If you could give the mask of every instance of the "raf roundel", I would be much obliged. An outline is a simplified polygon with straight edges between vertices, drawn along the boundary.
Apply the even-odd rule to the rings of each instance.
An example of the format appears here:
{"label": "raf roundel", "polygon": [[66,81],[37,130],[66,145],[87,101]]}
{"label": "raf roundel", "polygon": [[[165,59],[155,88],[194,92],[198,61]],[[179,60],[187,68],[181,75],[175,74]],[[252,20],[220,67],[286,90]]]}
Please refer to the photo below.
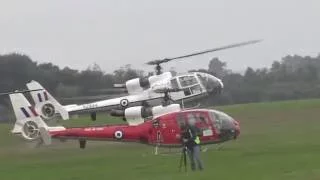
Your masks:
{"label": "raf roundel", "polygon": [[129,103],[128,99],[123,99],[120,101],[120,105],[123,107],[127,107],[129,104]]}
{"label": "raf roundel", "polygon": [[114,137],[117,139],[122,139],[123,135],[123,132],[121,130],[117,130],[116,132],[115,130]]}

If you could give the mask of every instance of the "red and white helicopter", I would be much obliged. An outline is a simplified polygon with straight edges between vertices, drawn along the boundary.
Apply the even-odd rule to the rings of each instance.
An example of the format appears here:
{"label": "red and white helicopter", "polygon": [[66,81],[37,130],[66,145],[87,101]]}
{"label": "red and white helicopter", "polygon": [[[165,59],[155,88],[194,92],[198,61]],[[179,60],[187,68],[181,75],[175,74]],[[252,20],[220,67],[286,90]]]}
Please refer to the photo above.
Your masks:
{"label": "red and white helicopter", "polygon": [[[112,110],[111,115],[122,116],[126,119],[130,119],[129,124],[136,124],[135,120],[141,121],[141,119],[148,117],[158,111],[163,111],[167,112],[177,110],[176,106],[170,106],[171,103],[177,103],[184,106],[184,103],[193,102],[206,97],[211,94],[219,94],[224,86],[220,79],[207,73],[193,72],[172,76],[171,72],[166,72],[162,73],[160,64],[174,60],[226,49],[237,47],[260,42],[260,40],[254,40],[230,45],[204,51],[178,57],[152,61],[148,62],[149,65],[156,65],[156,75],[145,78],[137,78],[126,81],[126,83],[119,86],[127,89],[128,95],[126,96],[110,99],[98,101],[86,104],[61,105],[55,98],[51,96],[49,92],[42,87],[38,82],[34,81],[27,83],[27,87],[31,92],[32,99],[35,103],[35,108],[37,113],[47,120],[53,118],[56,114],[60,114],[63,120],[69,119],[69,114],[77,114],[85,112],[91,113],[92,120],[96,120],[96,112],[101,111],[107,111]],[[38,89],[43,89],[39,91],[34,91]]]}
{"label": "red and white helicopter", "polygon": [[160,113],[160,115],[155,115],[151,118],[135,126],[125,125],[109,125],[89,127],[84,127],[68,128],[61,126],[57,126],[49,127],[37,112],[31,105],[22,93],[14,93],[9,95],[16,118],[16,121],[12,133],[21,135],[26,141],[37,141],[48,145],[52,143],[52,139],[58,139],[62,140],[69,139],[78,139],[81,148],[85,148],[87,140],[96,140],[115,141],[134,142],[158,146],[169,147],[181,147],[181,126],[182,126],[188,123],[196,126],[202,131],[202,135],[200,136],[201,144],[213,144],[235,139],[240,135],[240,123],[228,115],[222,112],[215,110],[202,109],[182,110],[166,113]]}

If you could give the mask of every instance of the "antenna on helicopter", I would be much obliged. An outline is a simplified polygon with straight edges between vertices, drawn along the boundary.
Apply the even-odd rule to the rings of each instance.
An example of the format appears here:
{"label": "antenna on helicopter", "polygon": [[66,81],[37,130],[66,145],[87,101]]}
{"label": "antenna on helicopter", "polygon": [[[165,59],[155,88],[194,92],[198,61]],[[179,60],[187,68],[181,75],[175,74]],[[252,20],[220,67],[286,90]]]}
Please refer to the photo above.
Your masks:
{"label": "antenna on helicopter", "polygon": [[173,60],[179,59],[186,58],[199,55],[208,53],[216,51],[218,51],[226,49],[238,47],[246,45],[258,43],[259,42],[263,40],[253,40],[251,41],[243,42],[229,45],[216,48],[203,51],[197,52],[190,54],[185,55],[171,58],[165,58],[163,59],[150,61],[145,64],[152,65],[156,65],[155,70],[156,70],[156,74],[159,75],[162,73],[162,69],[161,65],[162,63],[166,63]]}

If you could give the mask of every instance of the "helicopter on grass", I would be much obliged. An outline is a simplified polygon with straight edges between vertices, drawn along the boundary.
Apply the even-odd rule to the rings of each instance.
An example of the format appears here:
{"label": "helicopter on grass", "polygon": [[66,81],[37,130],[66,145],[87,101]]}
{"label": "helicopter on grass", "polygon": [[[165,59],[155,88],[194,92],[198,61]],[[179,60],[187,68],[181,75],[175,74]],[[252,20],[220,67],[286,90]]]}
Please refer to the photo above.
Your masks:
{"label": "helicopter on grass", "polygon": [[[169,72],[162,72],[161,64],[169,62],[173,60],[185,58],[221,50],[243,46],[260,42],[260,40],[254,40],[230,45],[212,49],[195,53],[177,57],[151,61],[146,64],[151,65],[155,65],[156,75],[128,80],[125,84],[118,84],[114,86],[120,88],[124,88],[128,95],[120,97],[92,102],[91,103],[81,104],[62,105],[39,83],[33,80],[27,84],[27,88],[31,91],[31,96],[35,104],[35,109],[44,119],[49,120],[59,113],[63,120],[69,119],[69,114],[91,113],[91,120],[96,120],[96,113],[103,111],[111,111],[110,115],[118,116],[122,116],[129,124],[134,125],[141,123],[143,119],[153,115],[154,114],[165,113],[177,110],[177,106],[173,106],[170,104],[181,104],[184,108],[184,103],[193,102],[205,98],[209,95],[219,95],[224,87],[222,80],[210,74],[201,72],[191,72],[174,76]],[[39,91],[33,91],[37,89],[43,89]]]}
{"label": "helicopter on grass", "polygon": [[67,128],[63,126],[48,126],[46,123],[29,102],[22,93],[17,92],[9,95],[10,99],[16,119],[12,133],[22,136],[24,140],[31,142],[36,142],[40,145],[43,144],[48,145],[52,144],[52,139],[57,139],[63,141],[70,139],[78,140],[80,148],[85,148],[87,140],[119,141],[117,142],[133,142],[151,145],[158,147],[182,147],[181,139],[182,127],[188,124],[194,125],[200,129],[200,137],[202,145],[220,143],[234,139],[238,137],[240,133],[240,124],[230,116],[220,111],[209,109],[201,109],[181,110],[167,113],[147,119],[147,120],[140,124],[135,126],[125,125],[110,125],[83,127]]}

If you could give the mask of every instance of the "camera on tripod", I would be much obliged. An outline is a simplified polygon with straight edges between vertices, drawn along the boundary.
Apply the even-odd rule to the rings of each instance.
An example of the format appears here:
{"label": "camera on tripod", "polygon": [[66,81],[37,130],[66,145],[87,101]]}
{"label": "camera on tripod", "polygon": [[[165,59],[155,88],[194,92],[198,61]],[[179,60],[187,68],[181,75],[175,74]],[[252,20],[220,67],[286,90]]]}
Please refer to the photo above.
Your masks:
{"label": "camera on tripod", "polygon": [[185,136],[185,134],[184,134],[185,132],[182,132],[181,137],[181,142],[182,144],[181,155],[179,169],[180,173],[183,165],[184,165],[185,173],[187,170],[187,155],[188,151],[187,153],[188,149],[187,144],[188,140]]}

